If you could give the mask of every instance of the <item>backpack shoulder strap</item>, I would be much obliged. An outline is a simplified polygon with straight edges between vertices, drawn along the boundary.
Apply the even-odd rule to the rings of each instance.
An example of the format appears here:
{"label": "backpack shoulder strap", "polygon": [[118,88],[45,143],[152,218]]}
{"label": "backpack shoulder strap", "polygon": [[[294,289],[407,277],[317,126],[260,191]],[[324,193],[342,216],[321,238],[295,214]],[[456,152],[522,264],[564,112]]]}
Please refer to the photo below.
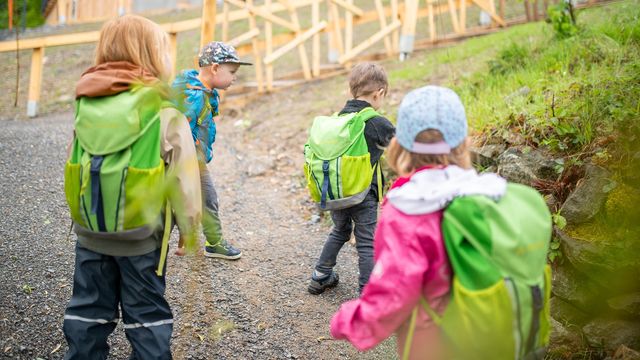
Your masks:
{"label": "backpack shoulder strap", "polygon": [[361,117],[364,122],[365,122],[376,116],[380,116],[380,114],[375,110],[371,107],[366,107],[358,112],[358,116]]}

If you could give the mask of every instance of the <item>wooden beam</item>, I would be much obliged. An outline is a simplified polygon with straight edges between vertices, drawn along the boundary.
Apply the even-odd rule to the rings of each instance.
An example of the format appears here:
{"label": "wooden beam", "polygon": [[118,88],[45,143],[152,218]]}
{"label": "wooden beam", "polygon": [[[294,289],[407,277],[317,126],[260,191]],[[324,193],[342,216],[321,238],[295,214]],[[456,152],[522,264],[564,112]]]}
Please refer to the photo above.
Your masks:
{"label": "wooden beam", "polygon": [[[382,29],[386,28],[387,24],[386,19],[384,8],[381,0],[374,0],[376,9],[377,13],[378,12],[380,27]],[[393,51],[391,43],[391,40],[389,36],[385,36],[384,40],[384,44],[386,52],[388,56],[392,56],[393,55]]]}
{"label": "wooden beam", "polygon": [[[312,74],[315,78],[320,75],[320,38],[319,33],[314,33],[312,41]],[[312,5],[312,26],[317,26],[320,21],[320,0],[315,0]]]}
{"label": "wooden beam", "polygon": [[177,66],[177,33],[169,33],[169,50],[172,67],[171,65],[172,72],[171,70],[171,79],[175,78]]}
{"label": "wooden beam", "polygon": [[[265,47],[266,57],[273,53],[273,32],[272,23],[268,21],[265,21],[265,35],[266,49]],[[274,71],[273,64],[266,64],[266,86],[268,91],[273,91],[274,87]],[[270,7],[272,0],[265,0],[265,6]]]}
{"label": "wooden beam", "polygon": [[368,48],[375,43],[379,41],[383,38],[402,25],[397,19],[388,26],[362,42],[348,53],[345,54],[339,58],[339,63],[343,64],[347,62]]}
{"label": "wooden beam", "polygon": [[340,20],[340,16],[339,12],[338,7],[335,3],[330,0],[328,5],[330,12],[330,16],[332,24],[333,29],[332,36],[334,42],[335,48],[332,50],[337,50],[338,57],[344,54],[344,42],[342,36],[341,29],[343,25]]}
{"label": "wooden beam", "polygon": [[[354,18],[353,14],[349,11],[345,11],[345,22],[344,51],[349,52],[353,47],[353,33],[354,27],[353,22]],[[347,0],[349,4],[353,5],[353,0]]]}
{"label": "wooden beam", "polygon": [[[398,0],[391,0],[391,17],[392,21],[396,20],[400,20],[399,17],[399,11]],[[393,51],[397,53],[398,51],[399,53],[399,32],[400,31],[396,30],[392,33],[392,43]]]}
{"label": "wooden beam", "polygon": [[27,117],[35,117],[37,114],[38,103],[40,96],[42,80],[43,66],[44,48],[34,48],[32,53],[30,74],[28,95],[27,112]]}
{"label": "wooden beam", "polygon": [[223,42],[227,42],[229,38],[229,5],[226,1],[223,4],[223,11],[222,16],[223,14],[222,27],[221,25],[222,31],[222,40]]}
{"label": "wooden beam", "polygon": [[332,3],[337,5],[341,7],[356,16],[362,16],[364,15],[364,11],[352,3],[347,2],[343,0],[330,0]]}
{"label": "wooden beam", "polygon": [[452,24],[455,33],[461,34],[461,31],[456,10],[457,8],[455,4],[454,0],[447,0],[448,5]]}
{"label": "wooden beam", "polygon": [[485,3],[484,1],[486,0],[472,0],[472,2],[478,6],[490,15],[492,19],[502,27],[506,27],[506,24],[504,20],[498,16],[495,12],[495,8],[491,8],[490,3]]}
{"label": "wooden beam", "polygon": [[230,40],[226,41],[229,45],[236,47],[240,45],[248,40],[251,40],[256,37],[260,35],[261,31],[257,28],[254,28]]}
{"label": "wooden beam", "polygon": [[413,52],[413,48],[415,40],[415,36],[418,14],[418,9],[419,7],[418,0],[405,0],[405,13],[399,45],[400,59],[404,60],[409,54]]}
{"label": "wooden beam", "polygon": [[200,50],[207,44],[211,42],[215,39],[215,35],[216,13],[217,9],[216,5],[216,0],[203,0],[202,11],[202,23],[200,37]]}
{"label": "wooden beam", "polygon": [[429,35],[431,42],[435,42],[437,37],[435,23],[434,7],[431,1],[429,1],[427,7],[428,13],[429,31]]}
{"label": "wooden beam", "polygon": [[[257,40],[255,36],[251,38],[252,42],[252,50],[254,58],[254,64],[256,76],[257,88],[258,92],[264,92],[264,81],[260,50],[258,45]],[[258,31],[256,19],[254,14],[250,12],[249,22],[249,26],[252,31]],[[246,7],[253,7],[253,0],[245,0]]]}
{"label": "wooden beam", "polygon": [[309,29],[303,33],[275,51],[269,56],[266,56],[263,60],[264,64],[268,64],[272,63],[286,53],[299,45],[310,38],[315,34],[321,31],[328,26],[327,25],[326,21],[321,21],[319,24]]}
{"label": "wooden beam", "polygon": [[467,16],[466,0],[459,0],[459,9],[460,13],[459,20],[459,25],[461,33],[462,34],[466,33],[466,14]]}
{"label": "wooden beam", "polygon": [[249,13],[259,16],[265,19],[294,31],[300,30],[294,24],[268,12],[262,7],[257,7],[241,1],[237,0],[223,0],[235,6],[246,9]]}

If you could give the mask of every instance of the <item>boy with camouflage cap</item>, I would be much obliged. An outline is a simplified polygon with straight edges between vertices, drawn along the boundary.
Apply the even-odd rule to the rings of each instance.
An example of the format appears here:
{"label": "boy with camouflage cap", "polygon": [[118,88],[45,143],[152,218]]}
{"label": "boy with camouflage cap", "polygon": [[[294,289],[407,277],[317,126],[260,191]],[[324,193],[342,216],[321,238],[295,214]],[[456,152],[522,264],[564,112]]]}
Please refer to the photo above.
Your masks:
{"label": "boy with camouflage cap", "polygon": [[[241,62],[236,51],[233,46],[220,42],[211,42],[203,47],[198,56],[199,70],[192,69],[183,71],[173,83],[172,87],[179,96],[181,107],[190,125],[197,152],[199,165],[203,205],[202,228],[206,238],[205,249],[205,256],[230,260],[241,258],[241,251],[232,246],[223,238],[221,223],[218,212],[218,197],[207,165],[213,158],[212,146],[215,141],[216,131],[216,118],[219,113],[219,97],[218,90],[226,90],[236,81],[236,73],[241,65],[252,65],[249,63]],[[184,242],[180,241],[179,248],[176,254],[180,255],[184,253],[182,247]]]}

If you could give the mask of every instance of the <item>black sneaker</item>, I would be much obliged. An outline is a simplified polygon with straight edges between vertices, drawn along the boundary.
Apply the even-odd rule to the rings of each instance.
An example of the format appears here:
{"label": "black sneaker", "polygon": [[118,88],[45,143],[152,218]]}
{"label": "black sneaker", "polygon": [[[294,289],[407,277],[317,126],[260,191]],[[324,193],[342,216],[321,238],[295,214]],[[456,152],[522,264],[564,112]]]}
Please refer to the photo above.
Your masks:
{"label": "black sneaker", "polygon": [[327,288],[332,288],[338,285],[339,281],[339,277],[337,273],[333,272],[330,274],[326,275],[321,278],[317,278],[314,271],[311,280],[308,286],[308,292],[314,295],[318,295],[324,292]]}
{"label": "black sneaker", "polygon": [[206,257],[226,259],[227,260],[237,260],[242,256],[242,252],[238,249],[230,245],[226,241],[222,241],[220,244],[212,246],[205,246],[205,250],[204,254]]}

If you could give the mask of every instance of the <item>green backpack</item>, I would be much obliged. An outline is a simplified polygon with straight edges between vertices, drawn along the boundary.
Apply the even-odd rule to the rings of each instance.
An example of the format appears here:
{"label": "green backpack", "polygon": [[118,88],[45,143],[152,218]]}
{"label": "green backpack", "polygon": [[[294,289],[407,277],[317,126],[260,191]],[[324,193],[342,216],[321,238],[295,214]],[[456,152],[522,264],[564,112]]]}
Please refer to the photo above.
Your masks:
{"label": "green backpack", "polygon": [[159,92],[153,87],[139,87],[116,95],[94,98],[81,97],[76,103],[75,134],[70,155],[65,166],[64,185],[66,198],[77,232],[98,238],[144,239],[152,235],[161,225],[163,211],[168,218],[170,213],[166,199],[165,165],[160,152],[161,140],[160,109],[171,105],[163,99]]}
{"label": "green backpack", "polygon": [[[551,291],[551,271],[546,262],[552,227],[551,217],[543,198],[534,189],[518,184],[508,184],[506,194],[497,202],[485,196],[466,196],[455,199],[445,210],[442,225],[443,235],[448,256],[453,272],[450,301],[442,316],[437,315],[423,297],[420,301],[422,307],[442,330],[453,359],[542,359],[549,340],[550,328],[549,302]],[[407,359],[411,343],[418,307],[412,314],[404,355]]]}
{"label": "green backpack", "polygon": [[361,203],[369,192],[374,171],[378,175],[379,197],[382,196],[381,185],[381,171],[379,165],[371,166],[370,155],[364,135],[365,124],[368,120],[379,115],[373,108],[367,107],[356,113],[349,113],[341,115],[335,114],[331,116],[319,116],[314,119],[309,134],[309,138],[304,147],[304,153],[305,159],[304,170],[307,182],[307,186],[314,201],[320,204],[321,210],[336,210],[350,207]]}

